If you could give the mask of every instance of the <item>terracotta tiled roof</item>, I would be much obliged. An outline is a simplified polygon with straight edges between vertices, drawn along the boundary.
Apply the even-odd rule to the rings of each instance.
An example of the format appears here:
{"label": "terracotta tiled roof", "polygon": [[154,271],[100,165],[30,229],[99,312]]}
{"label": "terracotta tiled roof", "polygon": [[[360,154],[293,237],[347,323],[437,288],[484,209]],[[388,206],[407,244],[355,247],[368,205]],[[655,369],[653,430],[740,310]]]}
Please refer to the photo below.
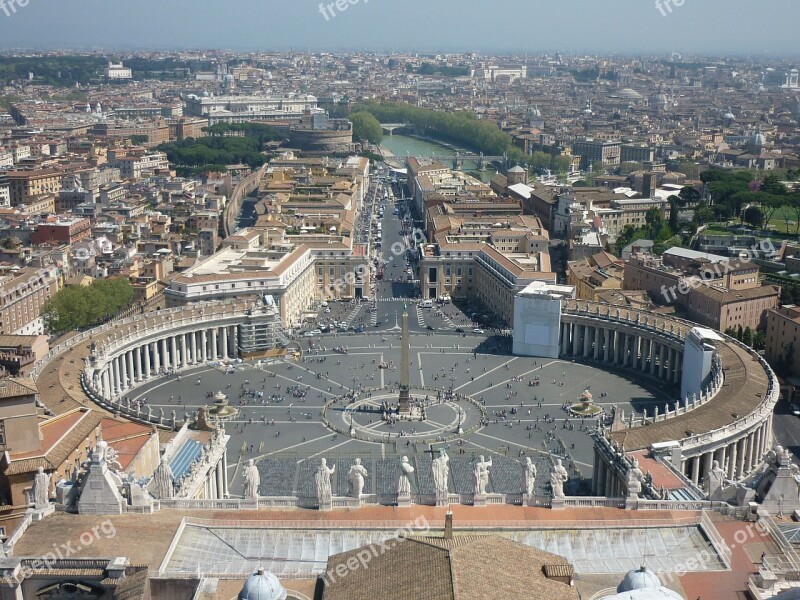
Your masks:
{"label": "terracotta tiled roof", "polygon": [[37,394],[38,390],[37,386],[33,379],[29,378],[5,378],[0,381],[0,399],[11,398],[26,395]]}
{"label": "terracotta tiled roof", "polygon": [[345,578],[336,577],[336,568],[369,548],[358,549],[329,557],[327,572],[329,576],[324,595],[326,600],[355,600],[379,598],[386,600],[404,600],[411,598],[418,600],[485,600],[491,598],[502,598],[506,600],[529,599],[533,590],[537,597],[553,600],[573,600],[579,598],[576,590],[566,584],[548,579],[544,573],[544,565],[555,569],[558,564],[566,573],[572,566],[563,558],[499,536],[457,535],[452,539],[420,537],[404,540],[395,539],[388,542],[389,549],[380,555],[372,554],[367,568],[348,569]]}
{"label": "terracotta tiled roof", "polygon": [[[26,453],[17,460],[13,458],[5,472],[8,475],[32,472],[41,466],[47,470],[57,470],[73,452],[84,443],[87,438],[95,431],[102,419],[102,414],[96,411],[86,409],[78,413],[74,413],[67,416],[69,427],[64,431],[59,430],[59,437],[52,446],[42,448],[43,453]],[[58,421],[54,422],[54,426],[63,424],[61,417],[57,417]]]}

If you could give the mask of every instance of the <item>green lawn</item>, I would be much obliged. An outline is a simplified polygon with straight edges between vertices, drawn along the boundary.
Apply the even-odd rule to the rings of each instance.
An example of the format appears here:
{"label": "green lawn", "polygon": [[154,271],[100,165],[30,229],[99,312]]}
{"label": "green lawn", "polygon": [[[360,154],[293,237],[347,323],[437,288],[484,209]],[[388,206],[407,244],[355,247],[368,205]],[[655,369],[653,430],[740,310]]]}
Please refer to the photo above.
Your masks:
{"label": "green lawn", "polygon": [[781,207],[776,210],[769,222],[769,225],[772,226],[777,233],[793,235],[797,235],[797,216],[794,210],[788,207]]}

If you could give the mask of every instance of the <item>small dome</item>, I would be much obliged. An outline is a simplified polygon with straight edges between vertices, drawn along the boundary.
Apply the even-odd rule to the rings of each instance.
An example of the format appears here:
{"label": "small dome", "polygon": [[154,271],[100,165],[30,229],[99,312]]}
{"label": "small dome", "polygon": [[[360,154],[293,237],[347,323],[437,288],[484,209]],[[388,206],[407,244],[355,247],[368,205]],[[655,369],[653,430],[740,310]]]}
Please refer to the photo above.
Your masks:
{"label": "small dome", "polygon": [[642,99],[642,95],[638,92],[630,88],[624,88],[619,90],[616,95],[617,97],[632,100],[637,100]]}
{"label": "small dome", "polygon": [[623,580],[617,588],[617,593],[635,590],[648,589],[657,589],[661,587],[661,583],[656,574],[652,571],[643,566],[639,569],[628,572]]}
{"label": "small dome", "polygon": [[244,586],[238,596],[238,600],[286,600],[288,594],[275,575],[262,569],[260,569],[248,578]]}

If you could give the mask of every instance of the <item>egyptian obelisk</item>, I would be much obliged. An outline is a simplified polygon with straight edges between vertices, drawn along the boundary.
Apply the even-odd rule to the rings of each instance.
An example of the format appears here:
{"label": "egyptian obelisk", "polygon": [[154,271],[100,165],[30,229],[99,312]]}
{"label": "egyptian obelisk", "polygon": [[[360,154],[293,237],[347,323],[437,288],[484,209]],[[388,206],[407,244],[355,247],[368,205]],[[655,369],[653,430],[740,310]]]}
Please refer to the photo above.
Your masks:
{"label": "egyptian obelisk", "polygon": [[401,365],[400,380],[399,411],[401,415],[410,415],[409,374],[409,331],[407,305],[405,305],[402,317]]}

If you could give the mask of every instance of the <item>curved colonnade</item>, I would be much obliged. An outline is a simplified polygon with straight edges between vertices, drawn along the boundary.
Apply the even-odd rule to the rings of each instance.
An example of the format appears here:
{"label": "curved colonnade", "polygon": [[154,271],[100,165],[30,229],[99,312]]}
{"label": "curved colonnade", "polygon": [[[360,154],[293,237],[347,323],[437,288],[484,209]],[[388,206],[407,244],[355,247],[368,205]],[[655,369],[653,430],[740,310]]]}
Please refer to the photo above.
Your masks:
{"label": "curved colonnade", "polygon": [[[168,373],[209,361],[238,357],[242,325],[253,318],[254,305],[241,299],[192,305],[126,319],[85,332],[53,349],[34,369],[34,378],[43,372],[51,361],[70,350],[86,364],[81,377],[86,398],[133,419],[176,428],[185,420],[181,417],[145,414],[120,400],[130,389]],[[630,423],[617,422],[609,435],[628,451],[649,448],[653,443],[676,442],[680,449],[680,469],[696,485],[717,459],[732,481],[753,473],[772,444],[772,413],[779,394],[778,380],[769,366],[757,353],[726,336],[716,346],[723,370],[696,399],[675,402],[673,410],[643,415]],[[685,337],[696,324],[653,313],[573,300],[564,302],[559,340],[562,358],[591,360],[616,369],[633,370],[661,385],[673,386],[675,400],[679,394]],[[595,493],[614,495],[615,490],[605,490],[602,460],[595,465]],[[54,397],[64,389],[41,389],[42,402],[50,408],[61,400]]]}
{"label": "curved colonnade", "polygon": [[[654,444],[677,443],[680,450],[680,471],[697,486],[715,459],[724,468],[730,481],[746,477],[755,471],[772,445],[772,414],[779,397],[778,378],[763,358],[750,348],[727,336],[715,345],[723,371],[713,377],[699,398],[679,400],[684,342],[691,329],[699,325],[679,319],[645,311],[625,309],[589,302],[572,300],[564,303],[560,336],[562,357],[592,360],[649,377],[660,384],[675,386],[675,407],[659,417],[656,409],[651,419],[647,414],[636,420],[642,425],[631,427],[619,420],[612,428],[611,439],[627,451],[647,449]],[[597,494],[615,495],[620,490],[606,489],[613,478],[605,470],[603,461],[596,460],[593,488]]]}

